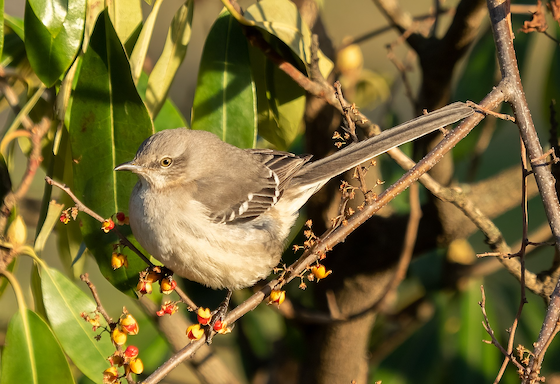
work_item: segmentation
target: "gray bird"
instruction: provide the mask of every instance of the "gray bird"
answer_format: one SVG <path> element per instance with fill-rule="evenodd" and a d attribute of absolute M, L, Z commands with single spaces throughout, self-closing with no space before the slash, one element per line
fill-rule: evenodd
<path fill-rule="evenodd" d="M 278 263 L 286 244 L 286 240 L 302 206 L 319 189 L 332 178 L 393 148 L 472 115 L 474 110 L 462 103 L 455 103 L 405 123 L 364 141 L 350 145 L 330 156 L 314 162 L 310 161 L 311 156 L 303 156 L 267 149 L 240 149 L 223 142 L 212 133 L 181 128 L 162 131 L 151 136 L 141 145 L 134 159 L 115 168 L 136 173 L 139 179 L 130 197 L 129 212 L 131 229 L 138 242 L 152 255 L 175 273 L 188 279 L 216 289 L 235 290 L 254 285 L 258 280 L 265 278 Z"/>

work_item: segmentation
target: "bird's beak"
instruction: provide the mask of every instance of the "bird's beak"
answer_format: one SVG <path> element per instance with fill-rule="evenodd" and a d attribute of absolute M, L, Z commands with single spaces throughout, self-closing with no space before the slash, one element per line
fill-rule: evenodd
<path fill-rule="evenodd" d="M 114 168 L 115 171 L 129 171 L 134 173 L 138 173 L 142 168 L 141 166 L 137 165 L 132 161 L 128 162 L 121 164 Z"/>

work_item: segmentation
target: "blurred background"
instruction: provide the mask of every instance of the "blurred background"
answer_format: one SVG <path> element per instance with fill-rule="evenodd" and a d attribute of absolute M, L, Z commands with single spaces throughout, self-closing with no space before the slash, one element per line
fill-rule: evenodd
<path fill-rule="evenodd" d="M 345 356 L 343 360 L 364 359 L 370 371 L 362 375 L 371 383 L 469 383 L 494 381 L 503 359 L 498 349 L 481 341 L 490 339 L 481 325 L 480 286 L 484 285 L 487 297 L 487 311 L 497 336 L 504 345 L 519 304 L 519 282 L 491 258 L 476 259 L 476 254 L 489 251 L 482 233 L 473 230 L 467 237 L 432 243 L 414 258 L 404 282 L 387 300 L 377 316 L 368 338 L 366 356 Z M 272 383 L 315 382 L 301 373 L 314 364 L 311 357 L 321 358 L 315 339 L 325 337 L 320 325 L 289 316 L 289 308 L 304 312 L 325 309 L 324 293 L 351 282 L 335 280 L 345 272 L 333 266 L 333 281 L 307 282 L 307 290 L 299 290 L 295 281 L 288 286 L 288 310 L 280 311 L 264 304 L 241 319 L 231 335 L 216 337 L 212 349 L 240 383 Z M 405 67 L 407 80 L 414 93 L 418 92 L 422 79 L 416 56 L 406 44 L 398 43 L 399 35 L 390 27 L 372 37 L 351 46 L 335 60 L 339 67 L 349 62 L 349 72 L 339 69 L 345 95 L 370 119 L 384 128 L 414 117 L 418 112 L 407 96 L 401 73 L 388 56 L 387 45 L 394 44 L 394 54 Z M 531 15 L 526 11 L 514 15 L 515 47 L 530 108 L 544 146 L 548 141 L 550 120 L 549 105 L 559 89 L 560 56 L 557 43 L 542 34 L 524 34 L 518 30 Z M 513 166 L 519 170 L 519 141 L 516 127 L 508 122 L 494 121 L 485 150 L 475 160 L 472 152 L 481 139 L 482 125 L 455 149 L 453 183 L 475 183 L 490 179 Z M 499 79 L 492 36 L 487 16 L 478 28 L 476 40 L 454 72 L 451 100 L 479 102 Z M 372 1 L 362 0 L 346 1 L 318 0 L 322 24 L 335 50 L 348 42 L 389 25 Z M 98 287 L 106 308 L 116 316 L 124 306 L 139 319 L 142 332 L 136 344 L 142 351 L 147 373 L 151 372 L 171 355 L 171 347 L 136 301 L 118 291 L 103 278 L 94 260 L 86 256 L 83 268 Z M 170 97 L 189 122 L 197 80 L 198 68 L 206 36 L 222 7 L 220 1 L 196 1 L 192 36 L 187 55 L 171 90 Z M 528 292 L 528 303 L 524 308 L 515 342 L 530 347 L 537 337 L 546 308 L 543 298 Z M 183 1 L 166 0 L 159 15 L 145 66 L 149 71 L 161 53 L 171 19 Z M 514 250 L 521 237 L 521 210 L 518 206 L 508 209 L 496 209 L 494 221 Z M 197 303 L 214 309 L 223 298 L 224 292 L 216 292 L 182 280 L 181 284 Z M 536 273 L 548 269 L 555 259 L 553 247 L 545 246 L 531 251 L 526 267 Z M 22 210 L 28 223 L 36 222 L 44 184 L 38 175 Z M 548 383 L 560 383 L 560 347 L 557 341 L 547 353 L 543 371 Z M 0 299 L 0 346 L 3 342 L 9 320 L 18 307 L 9 289 Z M 195 366 L 186 364 L 176 369 L 165 379 L 165 383 L 200 383 L 201 377 Z M 529 231 L 544 231 L 545 218 L 538 195 L 533 192 L 529 207 Z M 43 254 L 49 265 L 72 275 L 70 268 L 61 262 L 57 252 L 55 233 Z M 400 1 L 400 6 L 414 16 L 428 15 L 434 2 L 429 0 Z M 396 180 L 403 172 L 384 157 L 378 163 L 380 177 L 388 184 Z M 407 215 L 408 196 L 405 192 L 380 216 Z M 25 288 L 30 286 L 31 259 L 22 257 L 16 274 Z M 5 3 L 5 14 L 23 18 L 24 0 L 10 0 Z M 439 32 L 447 31 L 454 12 L 441 15 L 437 27 Z M 519 382 L 514 368 L 509 367 L 502 383 Z M 233 301 L 238 304 L 252 293 L 248 290 L 235 293 Z M 549 20 L 548 35 L 557 36 L 558 24 Z M 290 263 L 297 257 L 288 249 L 283 262 Z M 459 1 L 445 1 L 441 6 L 452 10 Z M 315 203 L 311 203 L 309 216 L 317 215 Z M 15 174 L 21 176 L 25 157 L 19 152 L 22 168 Z M 519 189 L 503 193 L 519 196 Z M 144 15 L 152 8 L 143 2 Z M 240 0 L 244 9 L 253 2 Z M 331 257 L 341 259 L 344 249 Z M 360 257 L 381 257 L 366 252 Z M 9 121 L 10 113 L 3 113 L 3 121 Z M 428 201 L 427 193 L 422 191 L 422 202 Z M 87 378 L 81 377 L 77 382 L 88 383 Z M 33 231 L 30 227 L 29 239 L 33 240 Z M 502 112 L 512 113 L 506 105 Z M 193 314 L 186 315 L 194 322 Z"/>

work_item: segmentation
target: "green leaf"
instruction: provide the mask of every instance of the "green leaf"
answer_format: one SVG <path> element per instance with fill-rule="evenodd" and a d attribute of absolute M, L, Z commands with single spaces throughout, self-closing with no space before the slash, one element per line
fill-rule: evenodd
<path fill-rule="evenodd" d="M 144 63 L 152 36 L 156 19 L 160 9 L 163 0 L 156 0 L 152 10 L 146 20 L 142 28 L 137 41 L 134 47 L 130 58 L 130 62 L 132 70 L 132 75 L 135 82 L 136 83 L 141 74 Z"/>
<path fill-rule="evenodd" d="M 282 40 L 301 60 L 306 67 L 311 61 L 311 50 L 312 34 L 308 27 L 303 21 L 295 4 L 288 0 L 263 0 L 248 7 L 244 15 L 245 18 L 256 23 L 257 28 Z M 323 77 L 327 78 L 334 66 L 332 62 L 319 50 L 318 55 L 319 63 L 318 61 L 319 69 Z"/>
<path fill-rule="evenodd" d="M 47 17 L 47 21 L 53 24 L 45 25 L 41 13 L 35 13 L 31 0 L 27 0 L 26 5 L 24 23 L 26 34 L 25 45 L 30 64 L 37 75 L 44 84 L 50 88 L 70 66 L 77 54 L 82 40 L 85 21 L 85 0 L 73 0 L 68 2 L 68 8 L 59 27 L 60 15 Z M 60 4 L 66 0 L 53 0 L 47 3 L 58 4 L 50 11 L 60 11 Z M 48 2 L 44 0 L 37 3 Z"/>
<path fill-rule="evenodd" d="M 96 305 L 93 300 L 60 272 L 52 268 L 41 268 L 41 283 L 44 303 L 49 321 L 55 334 L 63 347 L 65 352 L 73 362 L 88 378 L 97 383 L 102 383 L 102 372 L 111 365 L 106 359 L 115 351 L 109 336 L 106 332 L 99 341 L 95 340 L 96 332 L 92 331 L 92 326 L 81 317 L 81 312 L 90 313 L 96 309 Z"/>
<path fill-rule="evenodd" d="M 3 37 L 2 40 L 2 55 L 0 55 L 1 60 L 0 65 L 5 67 L 10 66 L 17 66 L 19 62 L 25 55 L 23 20 L 3 13 L 4 30 L 1 31 Z"/>
<path fill-rule="evenodd" d="M 143 19 L 140 0 L 120 0 L 114 1 L 106 2 L 111 21 L 121 42 L 125 43 L 141 25 Z"/>
<path fill-rule="evenodd" d="M 154 127 L 156 132 L 163 131 L 161 130 L 183 127 L 189 127 L 184 117 L 175 104 L 168 98 L 166 98 L 160 112 L 154 120 Z M 140 77 L 137 86 L 138 91 L 143 100 L 146 100 L 146 92 L 148 81 L 148 76 L 143 72 Z"/>
<path fill-rule="evenodd" d="M 7 287 L 9 282 L 8 281 L 3 275 L 0 275 L 0 298 L 1 298 Z M 19 257 L 15 257 L 10 263 L 7 267 L 6 270 L 11 273 L 13 273 L 16 269 L 19 263 Z"/>
<path fill-rule="evenodd" d="M 287 150 L 301 130 L 305 108 L 305 91 L 300 87 L 287 75 L 267 59 L 258 48 L 250 47 L 252 71 L 256 86 L 257 93 L 258 119 L 258 131 L 261 136 L 281 150 Z"/>
<path fill-rule="evenodd" d="M 151 120 L 133 82 L 127 57 L 105 10 L 100 15 L 83 60 L 73 99 L 69 132 L 73 159 L 74 192 L 85 204 L 103 217 L 107 218 L 120 211 L 127 212 L 129 196 L 136 181 L 136 176 L 125 172 L 117 173 L 113 171 L 114 167 L 133 158 L 140 144 L 154 132 Z M 113 271 L 110 262 L 113 244 L 117 243 L 117 237 L 112 233 L 106 234 L 100 229 L 101 224 L 87 215 L 81 214 L 77 217 L 81 224 L 81 230 L 86 244 L 96 259 L 102 273 L 113 285 L 135 297 L 134 292 L 130 289 L 135 286 L 138 278 L 138 272 L 146 267 L 143 261 L 126 250 L 129 260 L 129 268 Z M 130 233 L 129 227 L 122 227 L 121 231 Z"/>
<path fill-rule="evenodd" d="M 23 42 L 24 39 L 24 24 L 23 19 L 5 14 L 4 13 L 4 18 L 5 26 L 9 27 Z"/>
<path fill-rule="evenodd" d="M 81 257 L 80 259 L 76 260 L 83 242 L 83 238 L 77 221 L 72 221 L 67 224 L 59 223 L 57 225 L 57 247 L 60 259 L 63 265 L 65 272 L 74 279 L 78 279 L 83 270 L 87 257 Z"/>
<path fill-rule="evenodd" d="M 482 279 L 471 279 L 459 297 L 461 313 L 460 318 L 461 324 L 460 331 L 458 335 L 458 356 L 465 362 L 467 367 L 476 367 L 481 371 L 486 371 L 487 376 L 484 379 L 491 381 L 495 372 L 491 368 L 500 365 L 499 355 L 491 348 L 486 344 L 480 341 L 488 338 L 488 335 L 481 325 L 483 318 L 479 304 L 481 293 L 480 287 L 483 282 Z M 463 382 L 474 382 L 478 378 L 479 372 L 473 373 L 472 369 L 466 369 L 456 370 L 462 374 Z M 491 317 L 493 314 L 493 306 L 488 306 L 487 309 Z"/>
<path fill-rule="evenodd" d="M 242 148 L 250 148 L 254 146 L 256 141 L 257 125 L 255 87 L 252 79 L 247 41 L 238 23 L 228 12 L 224 11 L 215 22 L 206 40 L 201 61 L 196 92 L 194 98 L 192 116 L 192 129 L 206 130 L 214 133 L 224 141 Z"/>
<path fill-rule="evenodd" d="M 0 57 L 2 56 L 4 43 L 4 0 L 0 0 Z"/>
<path fill-rule="evenodd" d="M 55 225 L 59 220 L 62 209 L 65 205 L 58 204 L 54 201 L 50 201 L 48 208 L 46 217 L 38 234 L 35 240 L 34 249 L 35 253 L 40 254 L 44 248 L 48 237 L 51 233 Z"/>
<path fill-rule="evenodd" d="M 77 262 L 73 262 L 78 253 L 83 241 L 83 239 L 78 221 L 71 220 L 67 225 L 58 221 L 56 230 L 57 234 L 57 248 L 60 259 L 68 275 L 76 279 L 82 272 L 86 257 L 82 258 Z M 55 172 L 62 181 L 73 190 L 73 181 L 72 156 L 67 129 L 62 129 L 59 149 L 55 158 Z M 63 194 L 59 200 L 64 206 L 69 207 L 73 206 L 74 202 L 67 194 Z"/>
<path fill-rule="evenodd" d="M 33 263 L 31 270 L 31 274 L 30 285 L 32 295 L 34 303 L 34 310 L 42 319 L 47 319 L 46 309 L 45 309 L 41 287 L 41 280 L 39 272 L 39 267 L 37 263 Z"/>
<path fill-rule="evenodd" d="M 151 73 L 148 80 L 148 91 L 146 95 L 146 104 L 149 111 L 153 118 L 157 116 L 167 98 L 171 85 L 179 67 L 184 60 L 191 35 L 192 21 L 194 6 L 193 0 L 187 0 L 179 9 L 176 13 L 170 26 L 162 54 L 158 60 Z"/>
<path fill-rule="evenodd" d="M 84 53 L 89 45 L 89 40 L 93 32 L 96 22 L 98 18 L 101 13 L 105 8 L 105 1 L 86 0 L 86 4 L 87 8 L 86 11 L 86 20 L 84 30 L 84 37 L 83 41 L 82 50 Z"/>
<path fill-rule="evenodd" d="M 63 24 L 68 14 L 68 0 L 27 0 L 34 13 L 46 28 L 52 36 L 57 36 L 63 27 Z"/>
<path fill-rule="evenodd" d="M 4 38 L 3 53 L 1 59 L 0 65 L 4 67 L 11 66 L 16 67 L 19 63 L 25 56 L 25 46 L 23 41 L 15 32 L 4 34 Z M 7 26 L 7 17 L 5 20 Z"/>
<path fill-rule="evenodd" d="M 9 325 L 2 357 L 2 367 L 0 383 L 5 384 L 23 383 L 30 384 L 46 384 L 50 383 L 57 384 L 74 383 L 67 360 L 58 342 L 47 324 L 36 314 L 32 310 L 24 309 L 13 316 Z"/>

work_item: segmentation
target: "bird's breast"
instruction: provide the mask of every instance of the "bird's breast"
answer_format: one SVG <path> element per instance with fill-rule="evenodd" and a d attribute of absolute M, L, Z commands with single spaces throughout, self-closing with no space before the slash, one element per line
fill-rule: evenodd
<path fill-rule="evenodd" d="M 138 242 L 153 256 L 177 274 L 186 278 L 216 289 L 226 288 L 237 289 L 253 285 L 257 281 L 268 276 L 272 268 L 278 264 L 283 248 L 284 238 L 279 234 L 286 231 L 277 228 L 277 221 L 267 214 L 243 224 L 220 224 L 212 221 L 206 208 L 200 203 L 186 196 L 181 196 L 158 193 L 137 185 L 130 199 L 129 214 L 131 228 Z"/>

